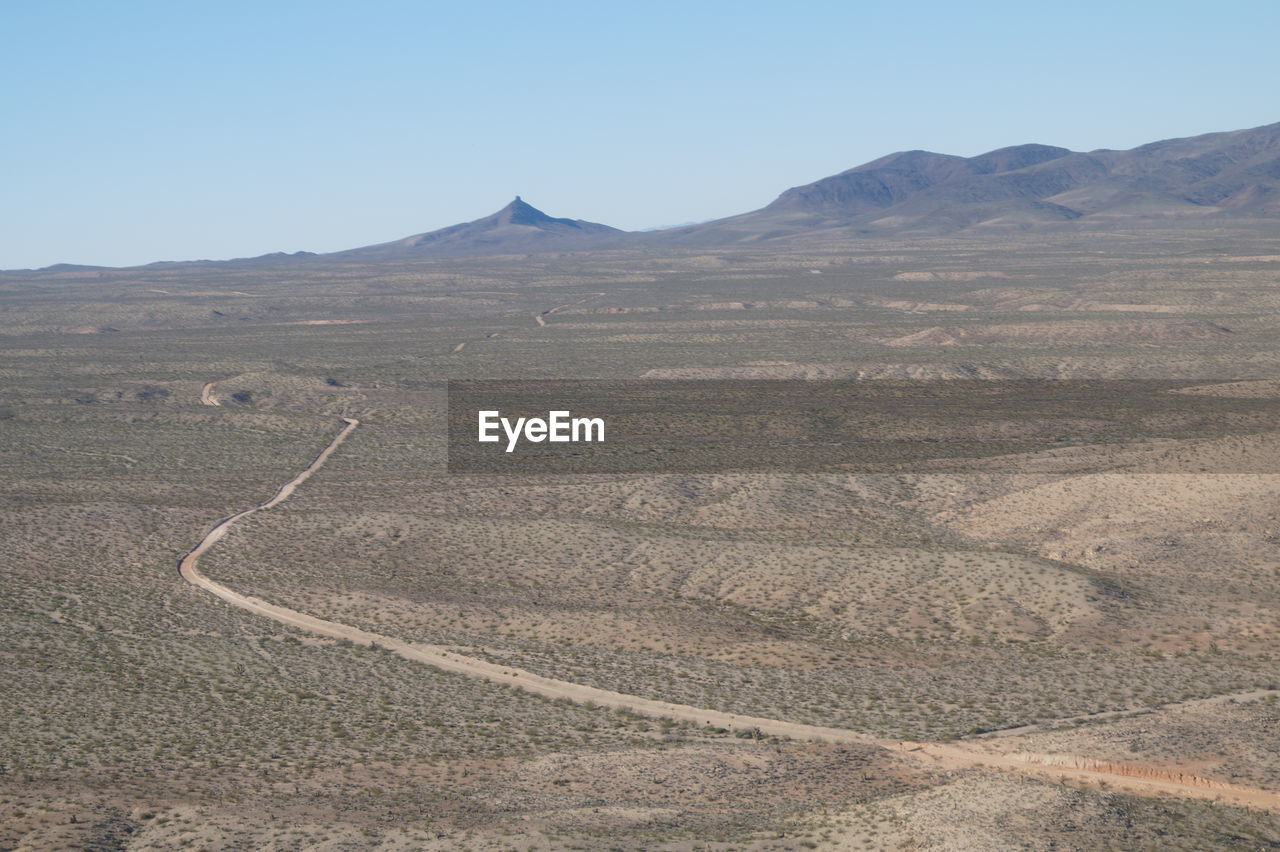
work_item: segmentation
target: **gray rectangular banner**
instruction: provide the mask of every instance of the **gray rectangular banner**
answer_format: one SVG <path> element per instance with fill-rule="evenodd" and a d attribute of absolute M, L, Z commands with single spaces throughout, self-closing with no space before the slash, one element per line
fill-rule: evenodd
<path fill-rule="evenodd" d="M 499 380 L 448 382 L 448 463 L 450 472 L 507 474 L 783 472 L 1079 472 L 1116 470 L 1161 473 L 1268 473 L 1280 470 L 1270 433 L 1280 425 L 1280 389 L 1271 395 L 1235 395 L 1203 382 L 1090 380 L 1034 381 L 879 381 Z"/>

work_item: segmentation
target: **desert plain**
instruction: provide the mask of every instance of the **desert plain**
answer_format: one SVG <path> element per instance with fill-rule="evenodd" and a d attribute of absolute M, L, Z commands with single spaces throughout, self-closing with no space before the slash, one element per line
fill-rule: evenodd
<path fill-rule="evenodd" d="M 0 274 L 0 608 L 0 849 L 1259 849 L 1280 847 L 1280 429 L 1173 437 L 997 456 L 965 473 L 714 472 L 496 476 L 449 473 L 444 440 L 448 379 L 1055 380 L 1155 379 L 1223 399 L 1280 397 L 1280 259 L 1272 226 L 1153 225 L 683 247 L 638 245 L 504 254 L 160 264 L 126 269 L 63 267 Z M 187 557 L 222 520 L 259 506 L 221 529 L 194 563 Z"/>

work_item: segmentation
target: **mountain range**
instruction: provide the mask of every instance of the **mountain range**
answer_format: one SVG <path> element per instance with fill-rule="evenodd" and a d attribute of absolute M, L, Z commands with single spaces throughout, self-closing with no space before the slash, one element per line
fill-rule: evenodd
<path fill-rule="evenodd" d="M 489 218 L 339 255 L 489 252 L 673 244 L 706 245 L 915 233 L 928 234 L 1049 227 L 1105 227 L 1161 220 L 1203 221 L 1242 218 L 1280 218 L 1280 122 L 1258 128 L 1153 142 L 1133 149 L 1080 152 L 1043 144 L 1016 145 L 968 158 L 919 150 L 895 153 L 805 185 L 786 190 L 763 209 L 709 222 L 655 231 L 629 233 L 581 220 L 552 219 L 519 199 Z"/>
<path fill-rule="evenodd" d="M 238 264 L 302 262 L 327 259 L 361 262 L 418 257 L 578 250 L 623 247 L 707 246 L 902 235 L 925 235 L 1047 228 L 1109 228 L 1155 222 L 1191 224 L 1280 219 L 1280 122 L 1256 128 L 1159 141 L 1126 150 L 1075 151 L 1043 144 L 1022 144 L 968 158 L 919 150 L 899 152 L 786 191 L 764 208 L 727 218 L 657 230 L 627 232 L 596 222 L 550 216 L 519 198 L 490 216 L 389 242 L 321 255 L 306 252 L 273 254 L 230 261 Z"/>
<path fill-rule="evenodd" d="M 967 158 L 918 150 L 896 153 L 803 186 L 788 189 L 764 209 L 676 231 L 668 236 L 700 240 L 767 239 L 806 233 L 888 234 L 908 232 L 945 233 L 963 230 L 1059 226 L 1070 223 L 1103 227 L 1128 221 L 1177 218 L 1280 217 L 1280 127 L 1279 123 L 1258 128 L 1155 142 L 1125 151 L 1102 149 L 1084 153 L 1042 144 L 1018 145 Z"/>

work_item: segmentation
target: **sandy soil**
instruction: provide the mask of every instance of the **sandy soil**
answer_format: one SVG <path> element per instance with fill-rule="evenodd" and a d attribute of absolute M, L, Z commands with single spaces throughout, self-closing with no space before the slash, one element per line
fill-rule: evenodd
<path fill-rule="evenodd" d="M 1083 757 L 998 752 L 998 740 L 972 744 L 919 743 L 888 741 L 853 731 L 735 714 L 645 698 L 549 678 L 509 666 L 500 665 L 467 656 L 445 646 L 412 643 L 327 620 L 244 595 L 201 574 L 198 561 L 239 520 L 284 502 L 327 461 L 360 424 L 355 418 L 344 418 L 344 427 L 307 467 L 263 502 L 216 522 L 178 564 L 182 578 L 235 606 L 298 629 L 395 653 L 406 659 L 448 671 L 519 688 L 542 696 L 629 710 L 649 717 L 668 718 L 728 729 L 755 729 L 762 735 L 821 742 L 869 744 L 891 749 L 946 769 L 988 768 L 1094 784 L 1103 783 L 1149 797 L 1165 795 L 1210 799 L 1280 811 L 1280 793 L 1225 783 L 1183 772 L 1174 767 L 1139 767 L 1095 761 Z"/>

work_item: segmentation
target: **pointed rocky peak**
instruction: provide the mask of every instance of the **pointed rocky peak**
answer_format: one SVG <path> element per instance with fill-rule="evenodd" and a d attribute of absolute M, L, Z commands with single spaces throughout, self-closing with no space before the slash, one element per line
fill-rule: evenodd
<path fill-rule="evenodd" d="M 496 212 L 480 219 L 409 237 L 389 243 L 355 249 L 336 254 L 347 257 L 392 256 L 433 252 L 444 254 L 473 254 L 544 250 L 563 250 L 593 247 L 624 233 L 607 225 L 581 220 L 552 217 L 516 196 L 510 203 Z"/>
<path fill-rule="evenodd" d="M 537 227 L 552 223 L 573 224 L 573 220 L 554 218 L 524 201 L 518 194 L 513 201 L 494 215 L 499 222 L 503 224 L 524 225 Z"/>

